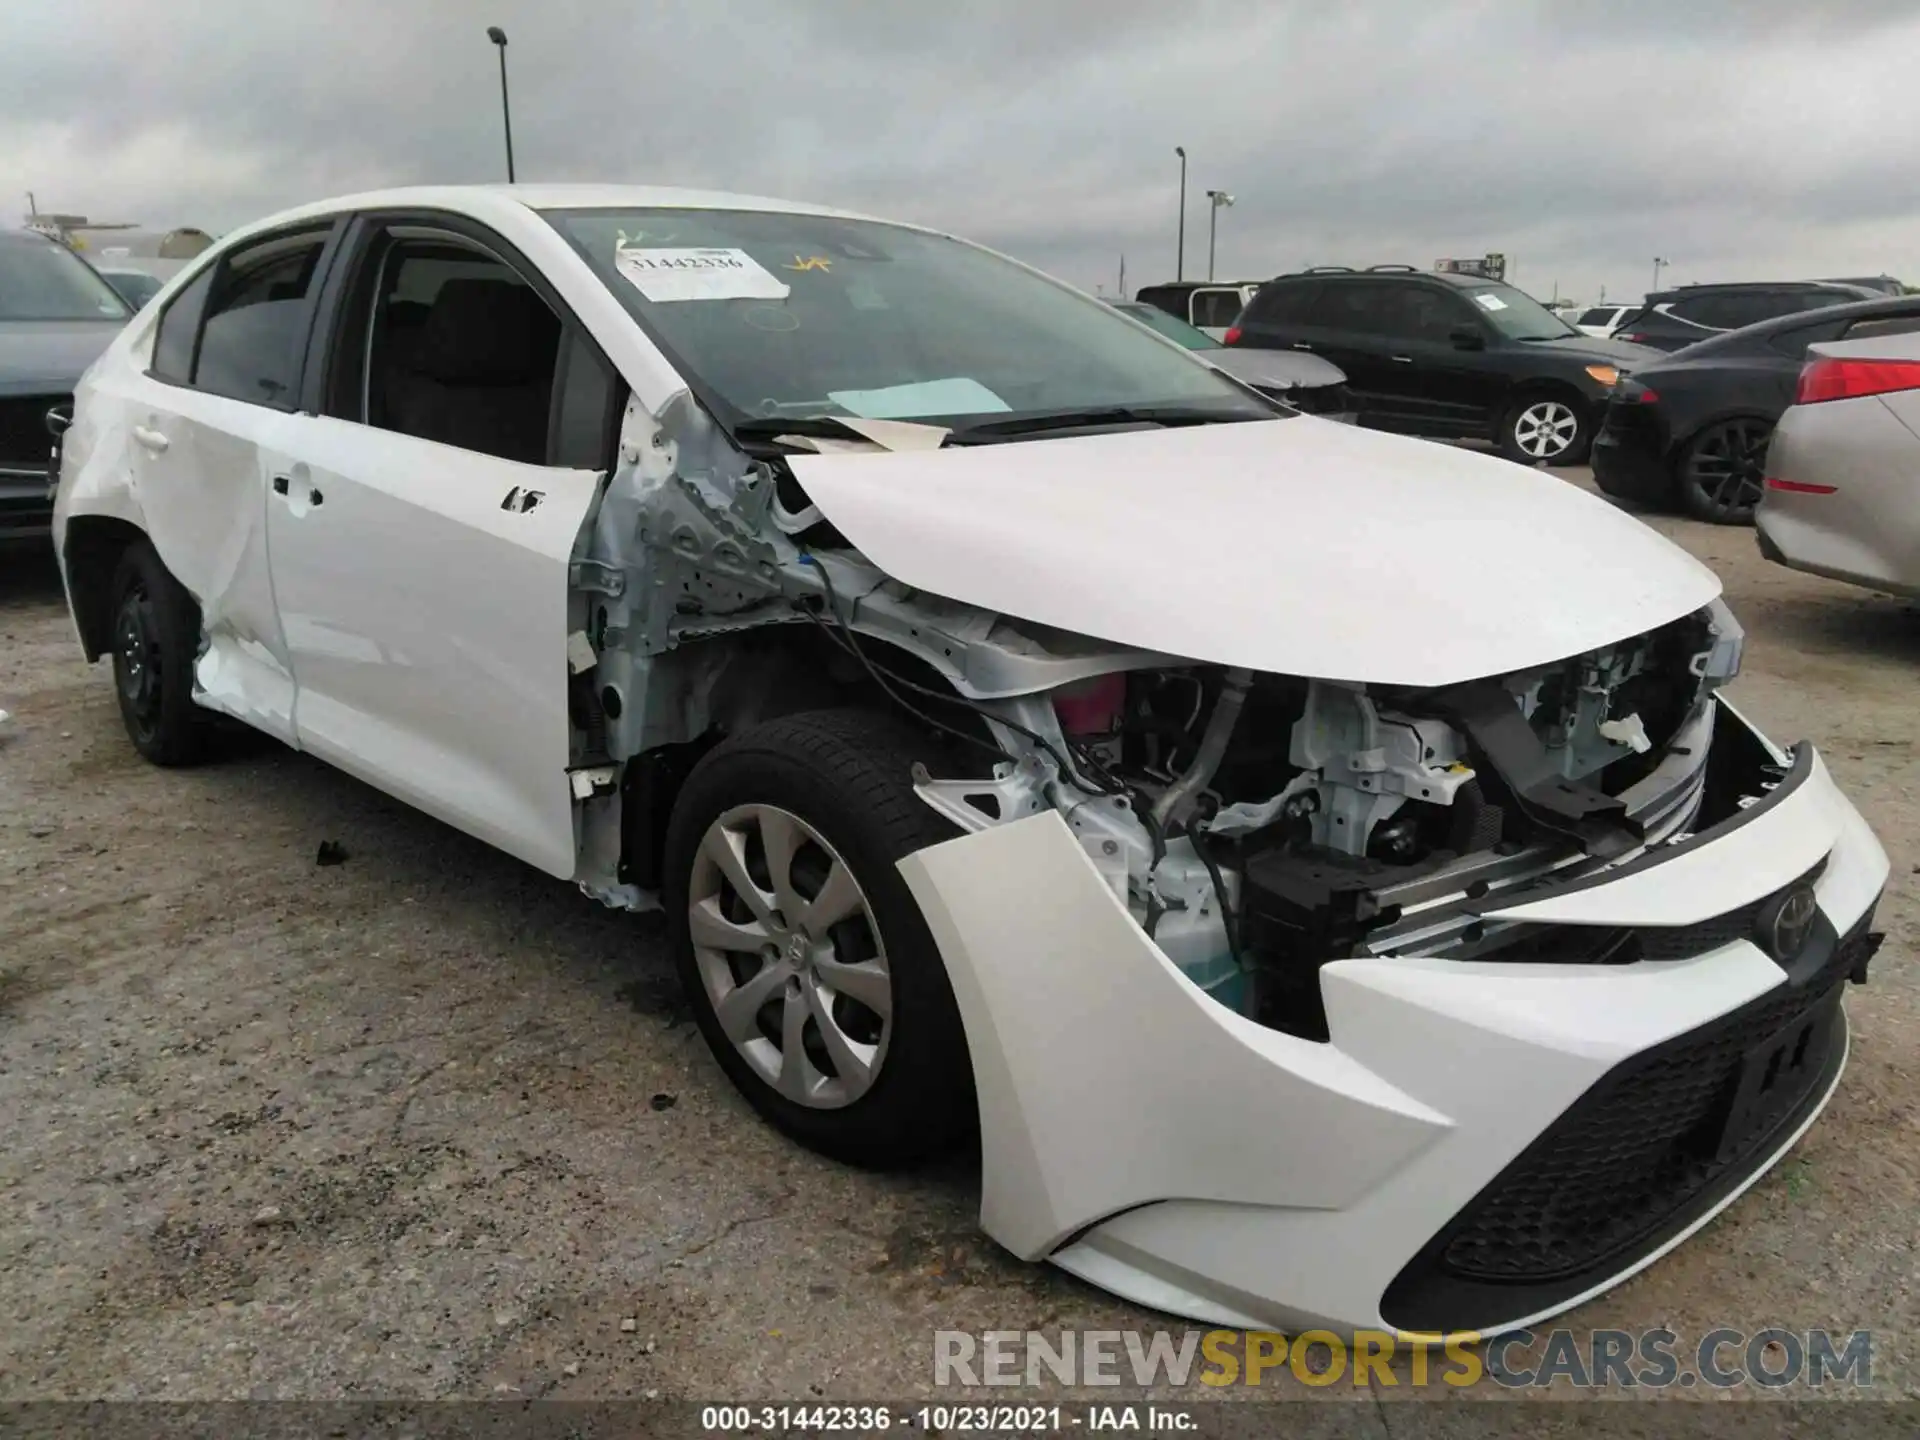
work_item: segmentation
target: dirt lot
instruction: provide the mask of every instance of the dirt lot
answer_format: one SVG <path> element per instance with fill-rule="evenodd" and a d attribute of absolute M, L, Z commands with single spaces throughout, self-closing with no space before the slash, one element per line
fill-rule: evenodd
<path fill-rule="evenodd" d="M 905 1398 L 930 1391 L 933 1329 L 1147 1328 L 1165 1323 L 995 1250 L 975 1229 L 976 1180 L 964 1165 L 907 1178 L 871 1178 L 812 1158 L 760 1126 L 719 1075 L 683 1014 L 656 925 L 620 915 L 301 756 L 266 745 L 193 772 L 148 768 L 124 740 L 106 674 L 80 663 L 50 567 L 0 560 L 0 706 L 17 712 L 14 737 L 0 742 L 0 1118 L 0 1398 L 450 1396 Z M 1813 738 L 1895 857 L 1874 984 L 1851 994 L 1855 1052 L 1838 1100 L 1793 1157 L 1681 1252 L 1571 1318 L 1574 1326 L 1876 1329 L 1876 1388 L 1920 1393 L 1913 1341 L 1920 1180 L 1915 871 L 1920 868 L 1920 616 L 1912 606 L 1764 565 L 1748 532 L 1653 520 L 1720 571 L 1751 638 L 1737 697 L 1778 739 Z M 322 840 L 345 846 L 344 864 L 316 866 Z"/>

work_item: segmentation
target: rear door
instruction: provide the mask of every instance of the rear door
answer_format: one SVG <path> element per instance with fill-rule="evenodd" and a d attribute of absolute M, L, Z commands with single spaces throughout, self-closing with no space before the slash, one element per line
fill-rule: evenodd
<path fill-rule="evenodd" d="M 569 703 L 569 570 L 573 549 L 611 454 L 616 383 L 611 368 L 538 275 L 499 238 L 444 216 L 412 225 L 397 217 L 363 220 L 330 298 L 324 364 L 311 413 L 296 417 L 269 485 L 268 522 L 275 586 L 295 678 L 298 744 L 408 802 L 559 877 L 576 870 L 570 769 L 577 754 Z"/>
<path fill-rule="evenodd" d="M 320 286 L 337 250 L 337 225 L 328 219 L 261 236 L 224 256 L 177 295 L 160 318 L 147 374 L 134 381 L 130 405 L 134 492 L 149 536 L 164 564 L 199 601 L 207 644 L 194 672 L 199 701 L 291 742 L 293 678 L 270 579 L 266 518 L 267 475 L 280 463 L 300 389 L 307 341 Z"/>

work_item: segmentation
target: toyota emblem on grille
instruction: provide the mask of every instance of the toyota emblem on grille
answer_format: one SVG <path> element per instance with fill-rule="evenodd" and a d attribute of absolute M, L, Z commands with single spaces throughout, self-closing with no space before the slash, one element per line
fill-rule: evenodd
<path fill-rule="evenodd" d="M 1783 965 L 1789 965 L 1801 954 L 1810 938 L 1818 911 L 1818 902 L 1813 888 L 1804 882 L 1787 888 L 1763 907 L 1758 917 L 1757 940 L 1770 956 Z"/>

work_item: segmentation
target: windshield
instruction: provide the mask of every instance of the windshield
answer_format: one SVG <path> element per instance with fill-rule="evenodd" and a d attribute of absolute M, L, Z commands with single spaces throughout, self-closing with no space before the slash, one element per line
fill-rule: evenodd
<path fill-rule="evenodd" d="M 1505 338 L 1516 340 L 1543 340 L 1577 336 L 1579 332 L 1544 306 L 1516 288 L 1502 284 L 1475 285 L 1466 292 L 1470 300 Z"/>
<path fill-rule="evenodd" d="M 547 212 L 546 219 L 571 242 L 726 425 L 763 417 L 851 416 L 958 423 L 1101 410 L 1180 410 L 1190 418 L 1265 419 L 1276 413 L 1212 370 L 1152 338 L 1107 306 L 964 242 L 878 222 L 775 212 L 679 209 Z"/>
<path fill-rule="evenodd" d="M 126 319 L 129 310 L 113 289 L 86 264 L 61 245 L 49 241 L 0 239 L 0 321 L 52 321 Z"/>
<path fill-rule="evenodd" d="M 1115 304 L 1117 309 L 1191 350 L 1221 349 L 1225 347 L 1201 330 L 1154 306 L 1135 302 Z"/>

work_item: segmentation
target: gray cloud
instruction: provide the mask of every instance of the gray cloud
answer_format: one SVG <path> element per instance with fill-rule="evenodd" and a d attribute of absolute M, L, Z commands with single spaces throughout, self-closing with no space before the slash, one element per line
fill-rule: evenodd
<path fill-rule="evenodd" d="M 1905 271 L 1920 279 L 1920 219 L 1899 143 L 1920 121 L 1909 58 L 1920 51 L 1920 12 L 1912 5 L 1616 1 L 1603 7 L 1509 0 L 1339 6 L 983 0 L 946 10 L 874 0 L 708 0 L 633 6 L 572 0 L 327 0 L 303 5 L 215 0 L 160 11 L 129 0 L 12 0 L 0 72 L 0 206 L 32 189 L 45 207 L 218 230 L 292 203 L 381 184 L 501 179 L 497 67 L 486 24 L 507 29 L 520 177 L 708 185 L 825 201 L 951 228 L 1092 287 L 1127 257 L 1130 284 L 1172 276 L 1180 143 L 1191 156 L 1186 266 L 1205 270 L 1208 187 L 1231 189 L 1240 203 L 1220 216 L 1221 273 L 1256 277 L 1306 263 L 1409 261 L 1503 249 L 1529 289 L 1637 294 L 1657 253 L 1673 261 L 1667 280 Z"/>

